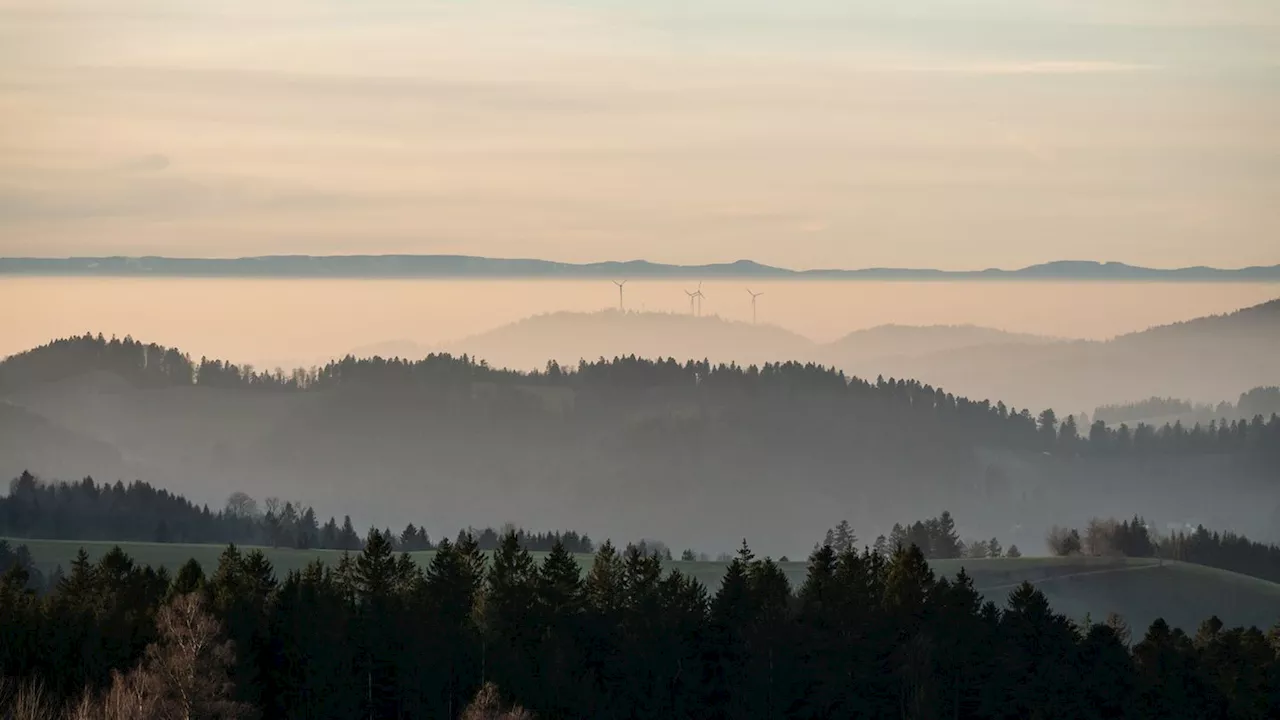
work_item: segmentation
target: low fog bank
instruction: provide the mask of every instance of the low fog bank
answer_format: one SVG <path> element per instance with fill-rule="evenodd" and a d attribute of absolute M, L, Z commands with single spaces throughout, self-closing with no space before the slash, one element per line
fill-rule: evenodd
<path fill-rule="evenodd" d="M 1236 471 L 1231 458 L 1064 459 L 1039 453 L 977 446 L 961 456 L 934 450 L 935 440 L 902 426 L 876 438 L 880 452 L 858 452 L 873 440 L 833 422 L 819 439 L 778 438 L 788 424 L 733 417 L 743 408 L 688 407 L 662 401 L 629 406 L 627 416 L 570 419 L 549 415 L 518 422 L 480 404 L 435 413 L 405 395 L 384 398 L 322 397 L 282 398 L 271 407 L 222 405 L 224 391 L 195 389 L 184 398 L 163 397 L 169 390 L 95 400 L 82 409 L 44 405 L 41 410 L 57 418 L 60 442 L 4 448 L 4 459 L 11 476 L 29 467 L 46 478 L 142 479 L 218 509 L 235 490 L 260 498 L 274 496 L 313 505 L 321 517 L 351 515 L 359 528 L 422 525 L 436 538 L 469 526 L 497 526 L 506 522 L 533 529 L 571 529 L 621 541 L 657 537 L 678 551 L 686 547 L 712 553 L 731 550 L 745 537 L 762 552 L 802 557 L 827 527 L 847 518 L 866 544 L 892 526 L 952 511 L 964 539 L 997 537 L 1029 554 L 1044 553 L 1043 533 L 1052 524 L 1083 526 L 1090 517 L 1143 515 L 1162 529 L 1203 524 L 1279 541 L 1280 499 L 1275 480 Z M 610 402 L 607 398 L 578 397 L 578 402 Z M 183 419 L 200 416 L 199 427 Z M 119 447 L 120 461 L 108 452 Z"/>

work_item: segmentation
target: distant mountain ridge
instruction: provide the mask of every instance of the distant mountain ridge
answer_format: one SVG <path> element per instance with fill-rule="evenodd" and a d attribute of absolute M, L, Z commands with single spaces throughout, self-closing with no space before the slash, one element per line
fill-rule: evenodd
<path fill-rule="evenodd" d="M 749 260 L 701 265 L 672 265 L 639 260 L 574 264 L 534 259 L 509 259 L 451 255 L 384 255 L 306 256 L 297 255 L 232 258 L 102 257 L 41 258 L 0 258 L 0 275 L 95 276 L 323 277 L 346 278 L 643 278 L 751 278 L 902 281 L 1003 280 L 1218 282 L 1280 282 L 1280 264 L 1229 269 L 1200 266 L 1170 269 L 1140 267 L 1117 262 L 1057 261 L 1017 269 L 945 270 L 922 268 L 885 268 L 796 270 L 766 265 Z"/>

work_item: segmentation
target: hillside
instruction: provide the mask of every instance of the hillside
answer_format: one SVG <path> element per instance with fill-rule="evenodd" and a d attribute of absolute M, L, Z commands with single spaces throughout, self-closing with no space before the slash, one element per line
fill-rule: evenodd
<path fill-rule="evenodd" d="M 1207 317 L 1150 329 L 1099 342 L 978 344 L 884 362 L 880 373 L 923 378 L 970 396 L 996 398 L 1023 406 L 1058 408 L 1060 413 L 1090 411 L 1096 406 L 1157 396 L 1183 397 L 1196 402 L 1214 403 L 1237 397 L 1243 387 L 1274 385 L 1280 380 L 1280 319 L 1280 299 L 1225 315 Z M 864 364 L 845 367 L 852 372 L 868 374 L 875 366 Z"/>
<path fill-rule="evenodd" d="M 1025 333 L 1015 333 L 992 328 L 969 325 L 945 325 L 923 326 L 883 325 L 877 327 L 855 331 L 820 348 L 823 359 L 859 376 L 882 374 L 896 363 L 919 357 L 951 352 L 967 348 L 990 346 L 1025 345 L 1038 346 L 1064 342 L 1060 339 Z"/>
<path fill-rule="evenodd" d="M 111 444 L 69 429 L 9 400 L 0 400 L 0 458 L 7 467 L 41 467 L 53 477 L 80 478 L 85 468 L 100 467 L 99 472 L 111 477 L 126 470 L 120 451 Z"/>
<path fill-rule="evenodd" d="M 1225 315 L 1205 317 L 1128 334 L 1106 341 L 1070 340 L 975 326 L 915 326 L 887 325 L 855 331 L 823 345 L 777 327 L 678 314 L 598 312 L 542 314 L 475 336 L 431 348 L 407 342 L 389 342 L 360 348 L 353 354 L 417 358 L 433 351 L 472 355 L 500 368 L 539 369 L 552 357 L 563 365 L 574 365 L 581 359 L 622 356 L 692 358 L 749 365 L 781 360 L 824 363 L 859 377 L 917 378 L 969 397 L 999 400 L 1016 407 L 1054 407 L 1062 415 L 1092 411 L 1097 406 L 1160 396 L 1180 397 L 1207 404 L 1235 398 L 1243 388 L 1280 383 L 1280 369 L 1272 359 L 1280 354 L 1280 299 Z"/>
<path fill-rule="evenodd" d="M 713 362 L 748 364 L 811 359 L 815 354 L 815 345 L 807 339 L 776 326 L 756 325 L 713 317 L 697 317 L 680 314 L 642 313 L 608 310 L 595 313 L 555 313 L 535 316 L 491 331 L 442 346 L 439 350 L 482 358 L 492 365 L 526 370 L 541 368 L 552 358 L 564 366 L 576 366 L 579 360 L 634 355 L 651 358 L 708 359 Z"/>
<path fill-rule="evenodd" d="M 1151 560 L 1088 558 L 1025 558 L 989 560 L 933 560 L 929 564 L 938 575 L 951 577 L 964 568 L 986 599 L 1002 605 L 1006 596 L 1020 583 L 1028 580 L 1045 594 L 1054 609 L 1079 622 L 1087 615 L 1100 622 L 1110 613 L 1120 614 L 1137 633 L 1143 631 L 1157 617 L 1192 633 L 1202 620 L 1215 614 L 1230 627 L 1239 625 L 1269 628 L 1280 619 L 1280 585 L 1204 566 Z M 208 573 L 215 567 L 225 546 L 145 543 L 119 543 L 10 539 L 11 544 L 27 544 L 38 568 L 46 575 L 60 565 L 65 571 L 82 546 L 94 561 L 117 544 L 137 562 L 175 571 L 190 558 L 199 561 Z M 280 576 L 318 560 L 333 564 L 343 555 L 340 551 L 261 548 Z M 727 564 L 720 562 L 675 562 L 663 566 L 692 576 L 713 592 L 718 589 Z M 807 563 L 795 561 L 780 564 L 795 589 L 804 582 Z M 410 555 L 423 566 L 430 562 L 434 552 L 417 552 Z M 579 554 L 578 559 L 585 573 L 593 556 Z"/>
<path fill-rule="evenodd" d="M 774 325 L 754 325 L 713 316 L 699 317 L 683 314 L 629 312 L 624 314 L 608 310 L 594 313 L 559 312 L 534 316 L 489 331 L 434 347 L 405 340 L 392 340 L 351 349 L 355 357 L 421 358 L 432 352 L 466 353 L 484 359 L 492 365 L 528 369 L 543 367 L 549 358 L 569 366 L 581 359 L 624 356 L 691 358 L 743 364 L 761 364 L 780 360 L 817 361 L 838 366 L 860 375 L 859 368 L 870 369 L 872 378 L 891 362 L 939 352 L 986 345 L 1030 344 L 1039 345 L 1063 341 L 1055 338 L 970 325 L 946 325 L 924 326 L 886 325 L 855 331 L 824 345 Z"/>
<path fill-rule="evenodd" d="M 1094 515 L 1144 515 L 1162 523 L 1203 522 L 1274 540 L 1276 514 L 1274 440 L 1280 421 L 1209 439 L 1171 434 L 1113 438 L 1091 449 L 1083 438 L 1046 435 L 1033 412 L 1015 414 L 917 382 L 855 382 L 833 371 L 804 363 L 748 369 L 697 363 L 620 359 L 547 374 L 501 372 L 477 363 L 437 355 L 414 363 L 349 359 L 293 376 L 252 374 L 217 361 L 190 363 L 177 351 L 137 343 L 79 338 L 4 361 L 0 370 L 12 382 L 7 399 L 49 422 L 33 426 L 43 437 L 1 457 L 11 478 L 27 469 L 49 478 L 143 479 L 218 508 L 232 491 L 305 500 L 322 516 L 350 514 L 359 525 L 455 527 L 513 521 L 525 526 L 575 527 L 594 536 L 659 537 L 674 545 L 727 551 L 732 538 L 750 537 L 776 553 L 805 553 L 822 528 L 846 517 L 868 538 L 888 531 L 891 523 L 950 510 L 968 524 L 961 532 L 1035 548 L 1053 523 L 1081 525 Z M 64 452 L 55 426 L 100 444 L 125 464 Z M 726 334 L 765 329 L 722 322 Z M 694 329 L 721 321 L 685 318 Z"/>

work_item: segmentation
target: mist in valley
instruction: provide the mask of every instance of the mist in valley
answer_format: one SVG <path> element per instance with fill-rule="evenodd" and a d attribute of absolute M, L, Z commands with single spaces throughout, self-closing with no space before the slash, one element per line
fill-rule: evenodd
<path fill-rule="evenodd" d="M 1280 718 L 1280 92 L 1280 3 L 1275 0 L 531 1 L 0 0 L 0 718 L 662 719 L 675 718 Z"/>
<path fill-rule="evenodd" d="M 1273 540 L 1280 525 L 1274 466 L 1176 438 L 1112 451 L 1041 442 L 1042 410 L 1055 408 L 1054 430 L 1071 415 L 1082 443 L 1091 436 L 1087 418 L 1097 407 L 1158 396 L 1235 403 L 1242 392 L 1280 380 L 1280 304 L 1274 303 L 1099 341 L 970 325 L 878 326 L 821 343 L 771 323 L 685 311 L 606 310 L 544 313 L 452 343 L 354 346 L 357 356 L 315 369 L 262 375 L 244 366 L 206 365 L 187 348 L 189 366 L 146 346 L 58 347 L 12 358 L 3 365 L 0 454 L 12 476 L 27 468 L 47 478 L 142 479 L 218 509 L 232 491 L 311 504 L 322 517 L 350 515 L 360 527 L 420 524 L 437 536 L 508 522 L 532 529 L 571 529 L 621 541 L 649 538 L 717 554 L 746 537 L 770 553 L 803 556 L 825 528 L 847 518 L 866 543 L 892 526 L 951 510 L 965 538 L 995 538 L 1041 553 L 1047 526 L 1085 523 L 1090 517 L 1141 514 L 1167 528 L 1203 523 Z M 325 313 L 285 318 L 293 326 L 321 325 Z M 440 348 L 476 358 L 420 360 Z M 794 286 L 770 286 L 759 303 L 765 306 Z M 377 355 L 418 360 L 415 364 L 366 359 Z M 226 316 L 254 327 L 261 316 Z M 675 361 L 611 360 L 630 355 Z"/>

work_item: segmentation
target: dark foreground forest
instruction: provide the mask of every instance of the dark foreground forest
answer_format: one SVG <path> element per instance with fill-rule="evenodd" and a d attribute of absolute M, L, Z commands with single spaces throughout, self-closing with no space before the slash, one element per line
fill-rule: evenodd
<path fill-rule="evenodd" d="M 1076 624 L 1053 612 L 1041 592 L 1026 583 L 1010 593 L 1002 608 L 981 599 L 967 576 L 938 580 L 916 547 L 880 554 L 820 547 L 810 556 L 807 580 L 795 591 L 773 561 L 754 557 L 744 544 L 714 594 L 633 547 L 620 553 L 605 543 L 586 576 L 562 545 L 537 564 L 512 532 L 488 561 L 472 539 L 442 543 L 425 572 L 375 532 L 362 552 L 331 568 L 318 564 L 279 580 L 263 556 L 229 547 L 210 574 L 193 562 L 174 575 L 137 565 L 117 549 L 93 565 L 83 556 L 45 597 L 27 591 L 24 571 L 15 565 L 0 582 L 0 664 L 10 711 L 38 704 L 52 717 L 150 720 L 171 717 L 354 718 L 499 717 L 466 706 L 480 692 L 487 708 L 518 706 L 540 718 L 1269 718 L 1280 714 L 1280 630 L 1229 629 L 1210 617 L 1192 637 L 1160 621 L 1133 635 L 1120 618 Z"/>

